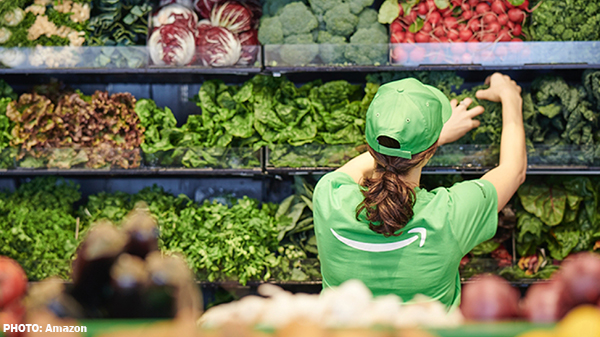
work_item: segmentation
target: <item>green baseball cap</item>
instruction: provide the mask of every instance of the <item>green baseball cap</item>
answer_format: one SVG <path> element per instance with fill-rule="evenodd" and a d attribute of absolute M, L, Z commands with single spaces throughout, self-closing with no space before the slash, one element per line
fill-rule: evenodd
<path fill-rule="evenodd" d="M 433 145 L 439 138 L 443 125 L 451 117 L 452 109 L 448 99 L 439 89 L 423 84 L 414 78 L 409 78 L 384 84 L 379 88 L 368 110 L 366 118 L 366 141 L 376 152 L 386 155 L 410 159 L 413 155 L 423 152 Z M 400 148 L 392 148 L 381 145 L 378 141 L 379 136 L 386 136 L 395 140 L 400 144 Z"/>

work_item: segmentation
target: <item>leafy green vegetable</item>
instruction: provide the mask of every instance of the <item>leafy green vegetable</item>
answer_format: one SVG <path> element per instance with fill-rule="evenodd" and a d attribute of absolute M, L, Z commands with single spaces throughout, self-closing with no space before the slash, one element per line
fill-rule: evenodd
<path fill-rule="evenodd" d="M 67 278 L 70 273 L 70 264 L 79 240 L 75 237 L 77 221 L 73 215 L 73 204 L 80 199 L 79 187 L 72 183 L 52 177 L 35 179 L 22 185 L 13 194 L 5 193 L 0 193 L 0 239 L 3 243 L 0 247 L 0 255 L 5 255 L 16 260 L 22 265 L 30 280 L 39 280 L 52 276 Z"/>
<path fill-rule="evenodd" d="M 121 46 L 144 45 L 148 34 L 148 23 L 147 18 L 152 9 L 153 2 L 148 0 L 126 0 L 122 1 L 108 0 L 92 0 L 93 8 L 89 22 L 90 38 L 87 45 L 94 46 Z"/>
<path fill-rule="evenodd" d="M 600 33 L 597 28 L 600 23 L 600 7 L 595 1 L 577 0 L 572 0 L 568 1 L 536 1 L 531 5 L 538 7 L 532 12 L 530 30 L 533 40 L 544 41 L 592 41 L 600 39 Z"/>

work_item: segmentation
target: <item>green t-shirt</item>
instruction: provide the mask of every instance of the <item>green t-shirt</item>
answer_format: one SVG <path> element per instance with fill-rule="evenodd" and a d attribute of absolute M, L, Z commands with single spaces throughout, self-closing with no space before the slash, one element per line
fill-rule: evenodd
<path fill-rule="evenodd" d="M 496 231 L 498 218 L 497 205 L 497 194 L 494 186 L 487 180 L 474 180 L 458 183 L 450 188 L 438 188 L 429 192 L 417 187 L 413 217 L 404 228 L 401 235 L 387 238 L 369 229 L 367 220 L 361 215 L 361 221 L 356 219 L 356 208 L 364 198 L 357 183 L 346 173 L 332 172 L 320 179 L 315 189 L 313 199 L 315 228 L 324 288 L 337 286 L 350 279 L 359 279 L 373 292 L 374 296 L 394 294 L 409 302 L 415 294 L 423 294 L 437 300 L 450 307 L 460 304 L 460 285 L 459 266 L 461 258 L 478 244 L 493 237 Z"/>

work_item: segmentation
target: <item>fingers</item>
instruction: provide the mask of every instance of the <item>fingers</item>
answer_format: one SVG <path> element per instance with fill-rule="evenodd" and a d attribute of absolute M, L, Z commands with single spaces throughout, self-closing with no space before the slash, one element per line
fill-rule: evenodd
<path fill-rule="evenodd" d="M 481 123 L 479 120 L 474 120 L 470 121 L 472 122 L 472 129 L 479 127 Z"/>
<path fill-rule="evenodd" d="M 490 89 L 486 89 L 484 90 L 480 90 L 476 92 L 476 98 L 480 99 L 489 100 L 488 98 L 490 97 Z"/>
<path fill-rule="evenodd" d="M 464 99 L 461 103 L 465 108 L 465 109 L 469 107 L 472 103 L 474 101 L 470 98 L 468 97 Z"/>
<path fill-rule="evenodd" d="M 491 77 L 493 76 L 488 76 L 484 82 L 485 85 L 490 85 L 491 83 Z"/>
<path fill-rule="evenodd" d="M 452 99 L 450 102 L 451 106 L 452 109 L 456 108 L 458 104 L 457 100 L 456 99 Z"/>
<path fill-rule="evenodd" d="M 485 110 L 482 106 L 478 106 L 474 108 L 467 111 L 467 114 L 469 118 L 473 118 L 477 116 L 482 114 Z"/>

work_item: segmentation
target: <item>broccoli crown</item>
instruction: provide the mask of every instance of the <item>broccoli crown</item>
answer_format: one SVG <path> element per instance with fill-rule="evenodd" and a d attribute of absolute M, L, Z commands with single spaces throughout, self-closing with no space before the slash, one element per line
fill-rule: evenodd
<path fill-rule="evenodd" d="M 315 58 L 319 51 L 319 46 L 313 42 L 313 34 L 307 33 L 309 34 L 290 35 L 284 39 L 284 45 L 281 46 L 280 51 L 280 57 L 283 62 L 291 66 L 299 66 L 308 64 Z"/>
<path fill-rule="evenodd" d="M 376 22 L 367 28 L 375 29 L 379 31 L 383 34 L 387 36 L 388 36 L 388 31 L 385 25 L 381 24 L 377 22 Z"/>
<path fill-rule="evenodd" d="M 350 39 L 350 44 L 346 45 L 345 57 L 351 62 L 361 65 L 378 65 L 382 63 L 386 63 L 388 54 L 387 35 L 376 28 L 363 29 L 365 28 L 356 31 L 356 32 Z"/>
<path fill-rule="evenodd" d="M 319 53 L 321 60 L 324 64 L 340 64 L 346 62 L 344 55 L 346 47 L 347 42 L 345 37 L 341 36 L 332 36 L 329 32 L 325 31 L 320 31 L 318 36 L 319 48 Z"/>
<path fill-rule="evenodd" d="M 370 28 L 374 23 L 378 23 L 377 19 L 378 15 L 377 11 L 371 8 L 365 8 L 358 16 L 358 23 L 356 28 L 358 29 L 365 28 Z"/>
<path fill-rule="evenodd" d="M 323 14 L 330 9 L 340 4 L 342 4 L 343 0 L 309 0 L 309 3 L 313 12 L 318 15 Z"/>
<path fill-rule="evenodd" d="M 264 2 L 263 7 L 263 17 L 266 16 L 274 16 L 278 15 L 279 11 L 288 4 L 294 2 L 299 1 L 297 0 L 268 0 Z"/>
<path fill-rule="evenodd" d="M 572 0 L 570 1 L 546 1 L 540 2 L 538 7 L 532 14 L 532 29 L 530 30 L 533 40 L 553 41 L 555 40 L 574 41 L 590 41 L 600 39 L 600 31 L 597 27 L 600 22 L 600 8 L 596 1 L 578 0 Z"/>
<path fill-rule="evenodd" d="M 278 18 L 266 18 L 262 17 L 258 33 L 258 38 L 261 44 L 265 45 L 268 44 L 282 44 L 284 40 L 282 26 Z"/>
<path fill-rule="evenodd" d="M 303 34 L 308 33 L 318 27 L 318 22 L 315 16 L 303 2 L 294 2 L 283 7 L 278 16 L 277 16 L 283 28 L 283 35 L 286 36 L 297 34 Z"/>
<path fill-rule="evenodd" d="M 326 25 L 327 29 L 332 35 L 336 35 L 348 37 L 355 31 L 356 26 L 358 23 L 358 17 L 351 13 L 349 4 L 344 3 L 336 6 L 326 12 L 324 18 Z"/>
<path fill-rule="evenodd" d="M 374 2 L 374 0 L 345 0 L 345 1 L 350 7 L 350 11 L 354 14 L 358 15 L 364 8 L 371 6 Z"/>

